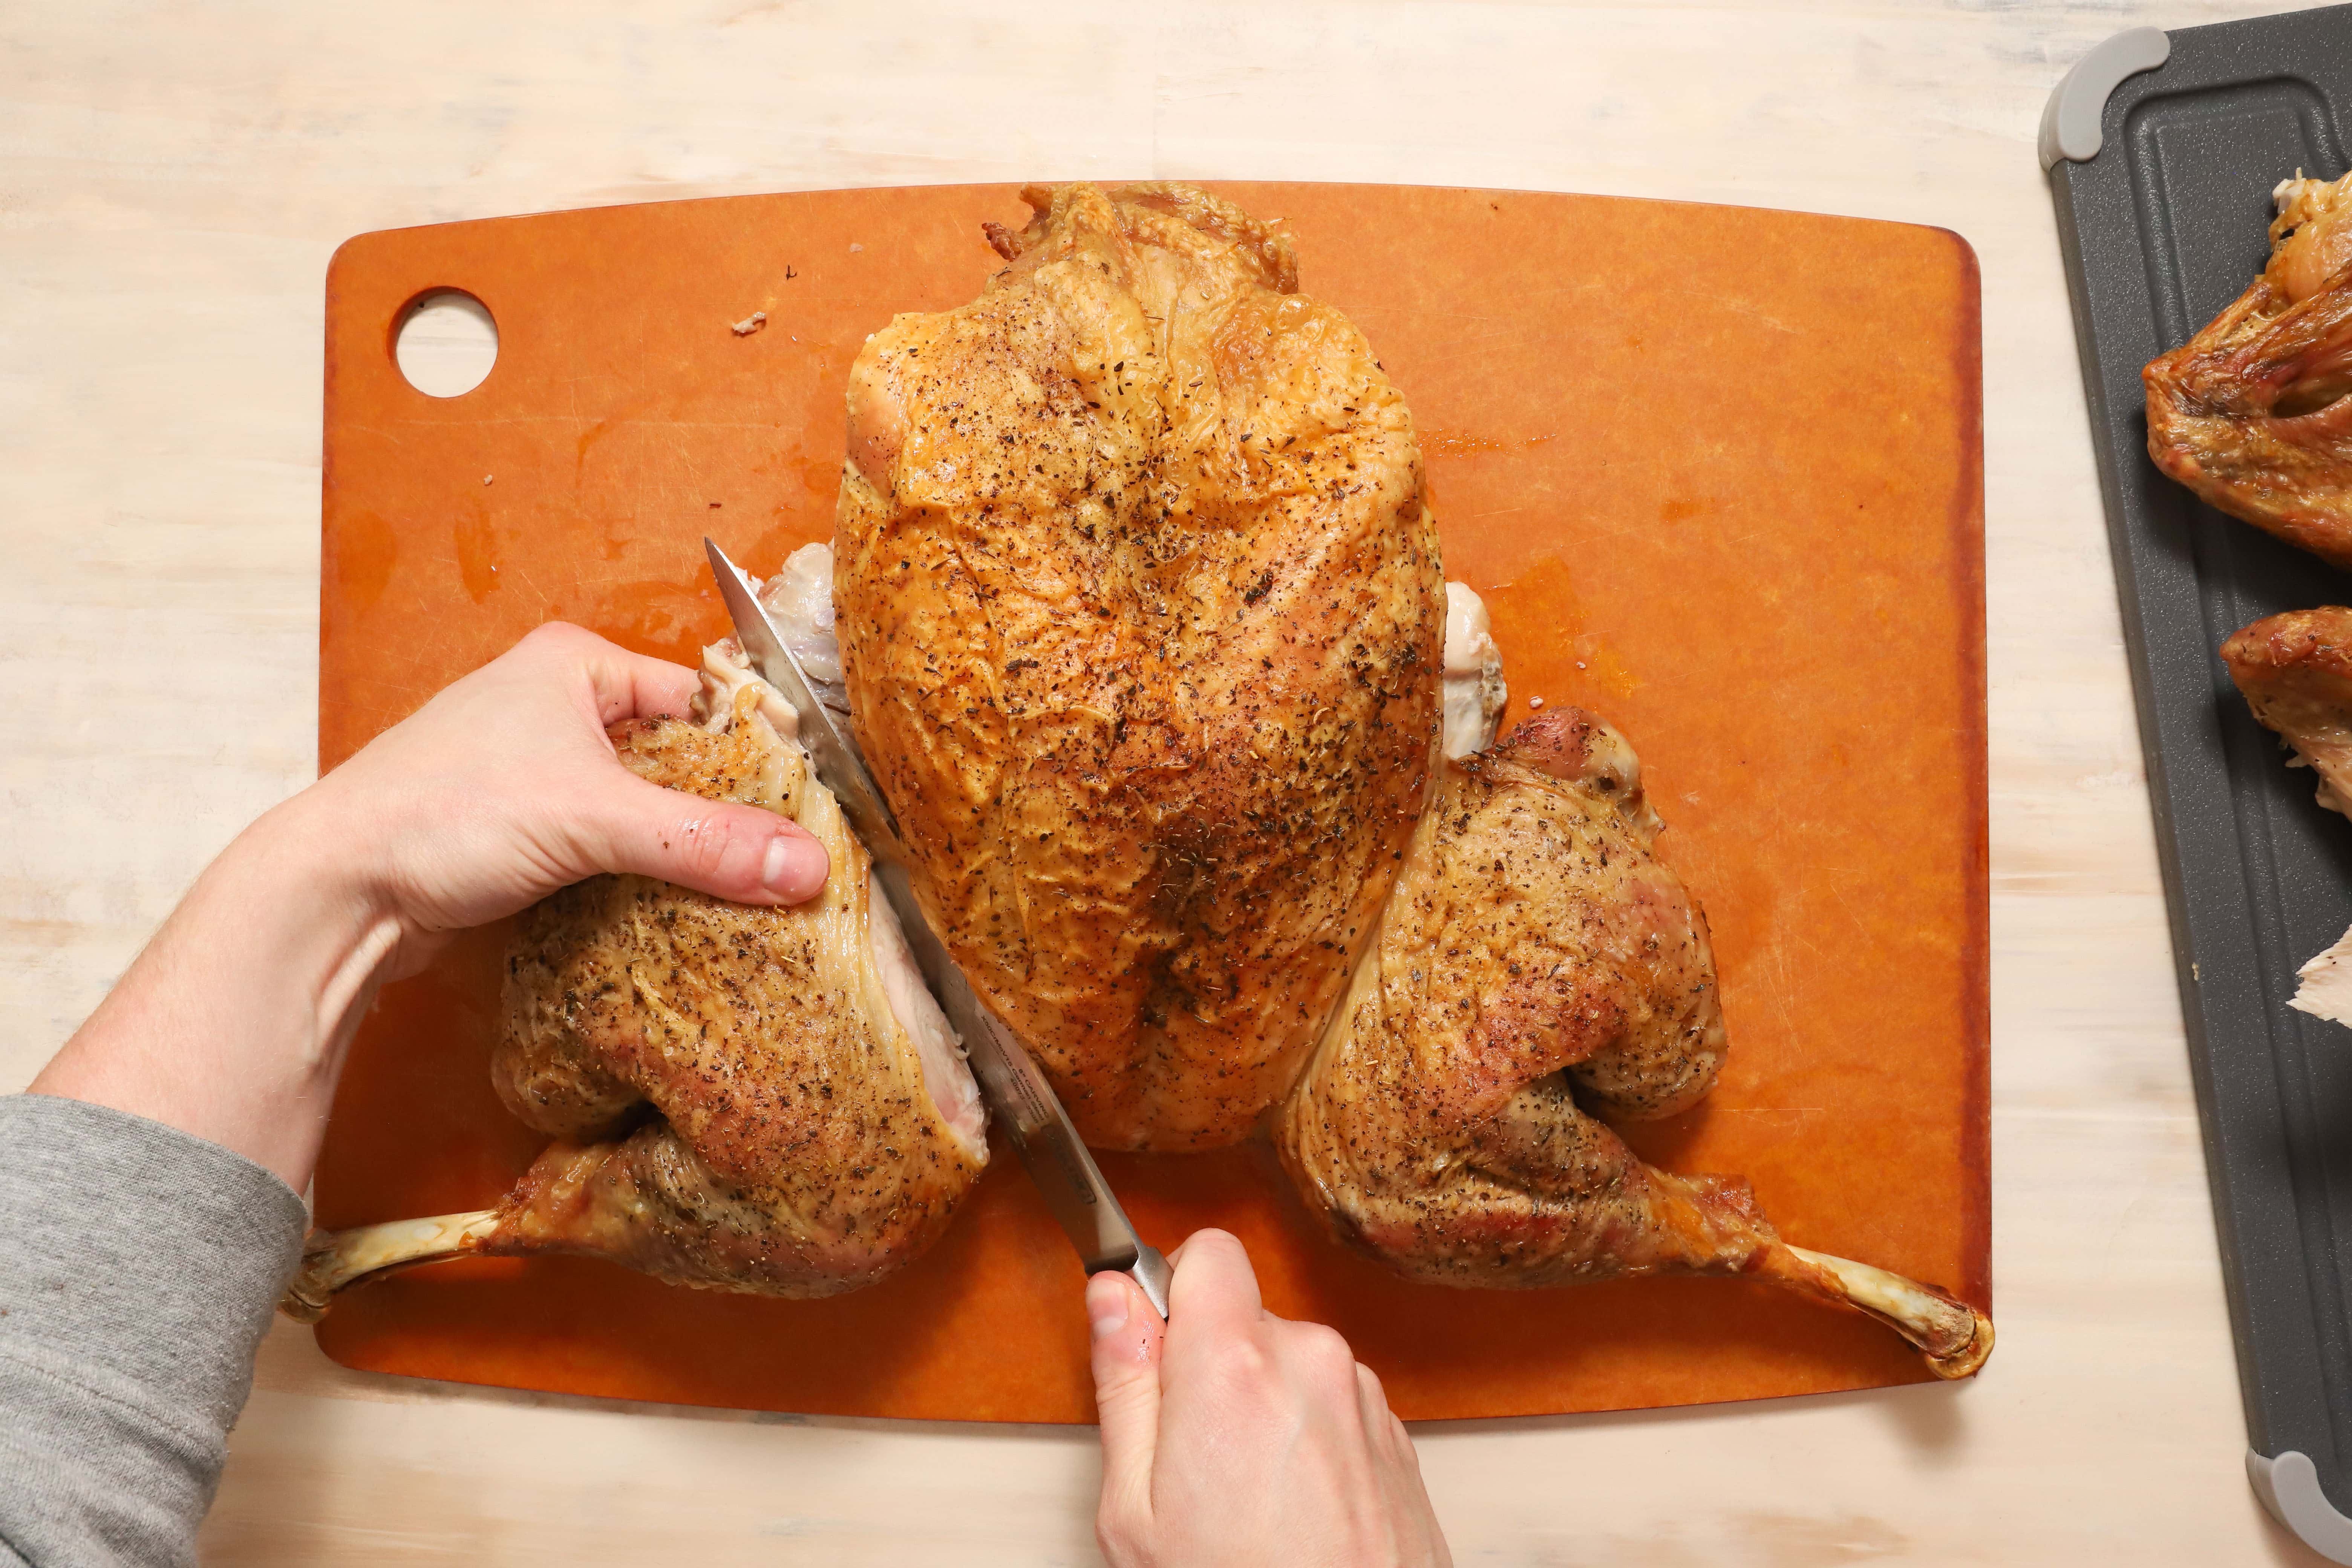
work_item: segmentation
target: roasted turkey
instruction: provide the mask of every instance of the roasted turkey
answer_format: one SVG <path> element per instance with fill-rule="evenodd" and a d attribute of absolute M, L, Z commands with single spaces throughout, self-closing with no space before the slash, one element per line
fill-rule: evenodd
<path fill-rule="evenodd" d="M 2221 656 L 2257 721 L 2280 734 L 2293 750 L 2292 765 L 2308 765 L 2316 772 L 2318 804 L 2341 814 L 2352 799 L 2352 607 L 2326 606 L 2274 615 L 2241 628 L 2222 644 Z"/>
<path fill-rule="evenodd" d="M 1744 1184 L 1726 1178 L 1677 1179 L 1646 1171 L 1592 1112 L 1643 1121 L 1687 1110 L 1713 1088 L 1726 1039 L 1705 918 L 1677 878 L 1650 853 L 1660 823 L 1643 797 L 1634 754 L 1615 731 L 1576 708 L 1553 708 L 1450 767 L 1419 826 L 1375 942 L 1277 1125 L 1276 1145 L 1302 1188 L 1347 1236 L 1414 1276 L 1443 1283 L 1531 1285 L 1745 1261 L 1752 1238 Z"/>
<path fill-rule="evenodd" d="M 525 913 L 509 952 L 493 1083 L 518 1119 L 555 1140 L 499 1205 L 488 1210 L 314 1235 L 285 1308 L 315 1318 L 335 1290 L 381 1269 L 455 1255 L 562 1252 L 599 1256 L 681 1285 L 792 1297 L 823 1297 L 868 1285 L 920 1255 L 940 1234 L 987 1160 L 983 1111 L 971 1074 L 832 795 L 812 776 L 789 707 L 754 675 L 731 640 L 709 650 L 693 714 L 617 725 L 611 735 L 620 759 L 642 777 L 701 796 L 754 805 L 793 818 L 825 844 L 833 871 L 820 898 L 795 909 L 751 909 L 647 878 L 606 875 L 562 891 Z M 830 553 L 816 546 L 772 581 L 764 599 L 817 675 L 828 672 L 822 608 Z"/>
<path fill-rule="evenodd" d="M 1783 1243 L 1738 1176 L 1677 1176 L 1646 1166 L 1602 1120 L 1648 1121 L 1686 1110 L 1712 1089 L 1727 1045 L 1706 918 L 1678 878 L 1652 854 L 1661 823 L 1645 800 L 1634 752 L 1611 726 L 1577 708 L 1556 708 L 1521 724 L 1500 743 L 1445 765 L 1370 952 L 1276 1129 L 1276 1143 L 1303 1197 L 1343 1238 L 1413 1279 L 1456 1287 L 1528 1288 L 1663 1273 L 1755 1274 L 1863 1309 L 1903 1331 L 1948 1377 L 1974 1371 L 1990 1347 L 1990 1324 L 1944 1293 L 1874 1268 Z"/>
<path fill-rule="evenodd" d="M 1336 310 L 1297 293 L 1295 258 L 1279 232 L 1186 186 L 1028 189 L 1032 223 L 991 236 L 1009 263 L 970 306 L 894 321 L 853 367 L 835 581 L 845 682 L 863 744 L 909 838 L 919 894 L 969 975 L 1039 1057 L 1091 1141 L 1171 1151 L 1235 1142 L 1267 1121 L 1305 1198 L 1344 1238 L 1412 1277 L 1459 1286 L 1532 1286 L 1658 1271 L 1759 1273 L 1893 1322 L 1948 1376 L 1972 1372 L 1990 1348 L 1990 1324 L 1938 1290 L 1783 1244 L 1734 1177 L 1678 1178 L 1643 1166 L 1603 1122 L 1681 1110 L 1710 1089 L 1725 1045 L 1704 916 L 1660 861 L 1631 749 L 1603 723 L 1573 710 L 1547 715 L 1486 752 L 1504 690 L 1477 597 L 1444 581 L 1410 415 L 1360 334 Z"/>
<path fill-rule="evenodd" d="M 991 236 L 1008 264 L 970 306 L 896 319 L 855 363 L 828 603 L 813 546 L 767 592 L 810 627 L 837 611 L 841 678 L 864 751 L 903 830 L 919 901 L 973 984 L 1037 1056 L 1090 1141 L 1129 1150 L 1209 1149 L 1269 1130 L 1305 1200 L 1343 1238 L 1412 1278 L 1456 1287 L 1531 1287 L 1665 1271 L 1760 1275 L 1881 1317 L 1953 1377 L 1982 1363 L 1991 1325 L 1940 1290 L 1782 1242 L 1737 1177 L 1670 1175 L 1642 1163 L 1606 1123 L 1681 1111 L 1711 1089 L 1727 1045 L 1704 914 L 1652 847 L 1658 831 L 1631 746 L 1595 716 L 1555 709 L 1492 745 L 1506 688 L 1483 604 L 1444 576 L 1411 416 L 1359 331 L 1338 311 L 1301 295 L 1286 237 L 1189 186 L 1031 188 L 1032 223 Z M 789 740 L 789 718 L 725 644 L 709 654 L 701 730 L 677 721 L 615 736 L 625 758 L 652 778 L 789 810 L 825 838 L 836 870 L 821 908 L 766 914 L 610 878 L 550 900 L 526 922 L 509 975 L 508 1035 L 496 1067 L 509 1105 L 561 1141 L 498 1210 L 323 1239 L 305 1301 L 361 1269 L 452 1251 L 590 1250 L 686 1283 L 808 1294 L 857 1285 L 920 1250 L 984 1157 L 969 1077 L 893 945 L 861 851 Z"/>
<path fill-rule="evenodd" d="M 2272 616 L 2242 628 L 2224 642 L 2220 654 L 2257 721 L 2281 735 L 2289 749 L 2289 766 L 2309 766 L 2317 774 L 2316 795 L 2319 805 L 2342 814 L 2352 801 L 2352 607 L 2327 606 Z M 2318 1016 L 2352 1025 L 2352 931 L 2301 967 L 2299 987 L 2290 1005 Z"/>
<path fill-rule="evenodd" d="M 869 340 L 849 373 L 849 455 L 837 511 L 835 600 L 849 697 L 861 742 L 906 833 L 925 910 L 977 990 L 1029 1045 L 1090 1142 L 1124 1149 L 1198 1150 L 1243 1140 L 1294 1079 L 1384 905 L 1430 784 L 1438 725 L 1445 595 L 1410 414 L 1360 333 L 1338 310 L 1298 293 L 1287 237 L 1201 192 L 1178 185 L 1024 191 L 1037 216 L 1023 232 L 994 231 L 1009 264 L 971 305 L 898 318 Z"/>
<path fill-rule="evenodd" d="M 2245 520 L 2341 567 L 2352 568 L 2352 401 L 2342 400 L 2352 381 L 2352 176 L 2327 183 L 2298 176 L 2275 188 L 2271 258 L 2246 292 L 2181 347 L 2154 360 L 2144 369 L 2148 453 L 2158 468 L 2219 510 Z"/>

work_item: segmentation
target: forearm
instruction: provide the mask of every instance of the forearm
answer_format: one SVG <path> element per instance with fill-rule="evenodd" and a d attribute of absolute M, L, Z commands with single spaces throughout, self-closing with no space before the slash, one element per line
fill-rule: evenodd
<path fill-rule="evenodd" d="M 22 1096 L 0 1097 L 0 1563 L 184 1560 L 250 1376 L 250 1360 L 300 1247 L 302 1204 L 349 1039 L 382 979 L 415 971 L 446 935 L 512 914 L 559 889 L 602 872 L 636 873 L 759 906 L 799 902 L 822 889 L 824 849 L 794 824 L 753 805 L 681 795 L 635 777 L 614 757 L 606 725 L 685 709 L 697 686 L 692 672 L 628 653 L 575 628 L 551 625 L 441 694 L 316 784 L 253 825 L 214 863 L 100 1008 Z"/>
<path fill-rule="evenodd" d="M 22 1096 L 0 1099 L 0 1563 L 186 1562 L 224 1459 L 226 1436 L 249 1389 L 252 1357 L 299 1251 L 306 1216 L 296 1190 L 308 1183 L 348 1038 L 404 931 L 311 791 L 263 816 L 220 855 L 99 1009 Z"/>
<path fill-rule="evenodd" d="M 223 1462 L 226 1436 L 249 1390 L 252 1360 L 277 1295 L 298 1257 L 304 1219 L 300 1200 L 268 1171 L 221 1148 L 103 1107 L 35 1094 L 0 1097 L 0 1563 L 185 1563 Z"/>
<path fill-rule="evenodd" d="M 82 1100 L 162 1122 L 252 1159 L 298 1191 L 307 1185 L 348 1040 L 402 939 L 402 928 L 308 791 L 257 820 L 212 865 L 103 1004 L 31 1085 L 34 1092 Z"/>

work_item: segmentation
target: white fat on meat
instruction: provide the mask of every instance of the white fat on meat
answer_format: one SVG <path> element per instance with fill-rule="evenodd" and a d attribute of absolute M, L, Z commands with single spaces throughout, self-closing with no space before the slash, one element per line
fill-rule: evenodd
<path fill-rule="evenodd" d="M 961 1046 L 921 976 L 897 917 L 877 879 L 869 875 L 868 934 L 871 953 L 894 1019 L 916 1047 L 927 1089 L 942 1121 L 969 1154 L 985 1159 L 986 1111 Z M 777 574 L 753 589 L 779 635 L 802 666 L 821 702 L 846 712 L 832 597 L 832 552 L 828 544 L 805 544 L 789 556 Z M 705 647 L 697 714 L 711 732 L 724 732 L 739 710 L 739 694 L 749 687 L 758 691 L 757 712 L 784 739 L 798 746 L 797 716 L 778 692 L 757 676 L 736 638 Z"/>
<path fill-rule="evenodd" d="M 925 1086 L 944 1122 L 971 1156 L 985 1158 L 986 1112 L 963 1049 L 919 972 L 897 915 L 877 875 L 869 874 L 869 933 L 876 963 L 894 1016 L 916 1046 L 921 1063 Z"/>
<path fill-rule="evenodd" d="M 1446 586 L 1446 616 L 1443 669 L 1443 750 L 1447 759 L 1458 759 L 1486 749 L 1492 742 L 1507 694 L 1498 649 L 1492 637 L 1489 615 L 1479 595 L 1459 582 L 1448 582 Z"/>
<path fill-rule="evenodd" d="M 740 695 L 748 689 L 757 690 L 757 711 L 782 739 L 797 742 L 798 718 L 781 694 L 757 677 L 737 638 L 731 637 L 703 649 L 699 695 L 696 700 L 695 716 L 702 728 L 714 734 L 725 733 L 733 723 Z"/>
<path fill-rule="evenodd" d="M 2289 1005 L 2309 1015 L 2352 1026 L 2352 929 L 2332 946 L 2300 967 L 2298 989 Z"/>
<path fill-rule="evenodd" d="M 761 605 L 823 702 L 828 708 L 847 711 L 832 595 L 834 567 L 832 549 L 825 543 L 810 543 L 788 555 L 780 571 L 757 591 Z"/>
<path fill-rule="evenodd" d="M 847 712 L 832 599 L 833 554 L 829 545 L 813 542 L 793 552 L 764 585 L 751 578 L 753 591 L 774 627 L 802 668 L 821 703 L 844 713 Z M 798 717 L 775 690 L 759 680 L 737 638 L 731 637 L 705 648 L 702 672 L 704 728 L 721 733 L 731 721 L 738 693 L 749 686 L 760 689 L 760 711 L 782 738 L 797 740 Z"/>

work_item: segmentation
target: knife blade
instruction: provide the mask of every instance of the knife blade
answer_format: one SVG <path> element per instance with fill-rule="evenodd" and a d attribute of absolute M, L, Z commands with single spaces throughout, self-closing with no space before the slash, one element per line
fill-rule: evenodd
<path fill-rule="evenodd" d="M 1167 1316 L 1170 1268 L 1161 1253 L 1140 1239 L 1044 1074 L 1008 1027 L 980 998 L 930 926 L 912 891 L 909 863 L 896 818 L 865 763 L 845 713 L 826 706 L 761 605 L 747 578 L 712 541 L 705 539 L 709 563 L 740 641 L 754 669 L 793 708 L 817 779 L 834 793 L 847 821 L 876 862 L 877 881 L 898 921 L 918 966 L 963 1045 L 986 1104 L 1004 1127 L 1034 1184 L 1080 1256 L 1087 1273 L 1122 1271 L 1133 1278 L 1163 1319 Z"/>

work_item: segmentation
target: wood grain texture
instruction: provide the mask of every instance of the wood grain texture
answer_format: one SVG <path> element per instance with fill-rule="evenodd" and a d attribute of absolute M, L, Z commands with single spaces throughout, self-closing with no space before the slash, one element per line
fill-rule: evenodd
<path fill-rule="evenodd" d="M 2104 532 L 2052 219 L 2031 139 L 2048 87 L 2091 44 L 2123 26 L 2186 26 L 2282 7 L 2263 0 L 1994 6 L 1895 0 L 1749 0 L 1716 5 L 1444 3 L 875 7 L 853 4 L 310 7 L 160 1 L 25 10 L 0 57 L 1 529 L 0 658 L 48 725 L 0 763 L 0 989 L 15 1005 L 0 1082 L 21 1084 L 88 1010 L 211 852 L 313 770 L 322 278 L 335 245 L 365 229 L 609 202 L 847 185 L 1121 174 L 1471 184 L 1746 203 L 1949 226 L 1977 248 L 1984 276 L 1993 970 L 1994 1262 L 2003 1345 L 1979 1383 L 1666 1413 L 1423 1427 L 1422 1459 L 1461 1562 L 1561 1564 L 2309 1563 L 2244 1489 L 2240 1415 Z M 385 1380 L 334 1367 L 290 1324 L 271 1338 L 206 1542 L 220 1563 L 643 1562 L 893 1563 L 947 1552 L 972 1563 L 1087 1563 L 1094 1453 L 1087 1433 L 716 1416 Z M 131 615 L 149 657 L 121 657 Z"/>

